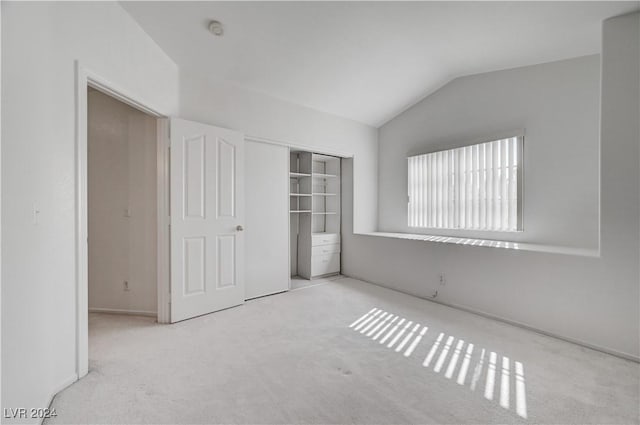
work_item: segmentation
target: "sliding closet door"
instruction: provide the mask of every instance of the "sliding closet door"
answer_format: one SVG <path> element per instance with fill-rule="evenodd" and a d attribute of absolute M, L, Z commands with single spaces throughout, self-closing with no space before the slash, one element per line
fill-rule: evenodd
<path fill-rule="evenodd" d="M 288 222 L 289 198 L 289 184 L 288 175 L 289 149 L 282 146 L 250 141 L 245 142 L 245 181 L 246 185 L 245 198 L 246 213 L 245 250 L 246 263 L 245 284 L 245 298 L 248 299 L 289 290 L 289 226 Z"/>

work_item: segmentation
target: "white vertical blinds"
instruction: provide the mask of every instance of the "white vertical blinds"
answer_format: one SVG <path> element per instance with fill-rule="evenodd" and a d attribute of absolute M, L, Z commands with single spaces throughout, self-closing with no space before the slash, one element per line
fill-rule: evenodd
<path fill-rule="evenodd" d="M 408 216 L 409 227 L 506 231 L 521 231 L 522 136 L 503 139 L 460 148 L 408 157 L 408 189 L 409 193 Z"/>

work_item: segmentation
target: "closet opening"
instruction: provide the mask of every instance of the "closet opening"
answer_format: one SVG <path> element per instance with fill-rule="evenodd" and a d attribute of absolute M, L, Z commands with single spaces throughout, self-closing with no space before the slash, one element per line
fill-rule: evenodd
<path fill-rule="evenodd" d="M 296 289 L 310 284 L 309 280 L 340 274 L 341 230 L 341 158 L 307 151 L 290 150 L 290 259 L 291 289 Z"/>
<path fill-rule="evenodd" d="M 91 337 L 95 328 L 108 326 L 114 330 L 136 324 L 147 325 L 157 316 L 157 254 L 158 232 L 157 179 L 158 169 L 157 142 L 157 118 L 130 106 L 92 87 L 87 87 L 87 190 L 89 347 L 96 343 Z M 150 316 L 136 318 L 131 316 Z"/>

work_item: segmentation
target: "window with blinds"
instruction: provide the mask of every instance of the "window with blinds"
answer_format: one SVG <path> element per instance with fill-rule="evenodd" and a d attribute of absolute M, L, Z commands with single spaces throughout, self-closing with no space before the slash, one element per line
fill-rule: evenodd
<path fill-rule="evenodd" d="M 518 231 L 522 229 L 522 163 L 523 137 L 512 137 L 470 146 L 414 156 L 408 158 L 408 223 L 409 227 L 448 229 L 460 229 L 502 231 Z"/>

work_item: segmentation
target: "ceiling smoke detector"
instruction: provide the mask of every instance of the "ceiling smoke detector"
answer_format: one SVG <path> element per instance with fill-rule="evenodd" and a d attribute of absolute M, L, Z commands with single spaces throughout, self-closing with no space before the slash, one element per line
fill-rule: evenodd
<path fill-rule="evenodd" d="M 209 31 L 216 36 L 222 36 L 224 32 L 223 26 L 222 23 L 216 20 L 211 20 L 208 26 Z"/>

